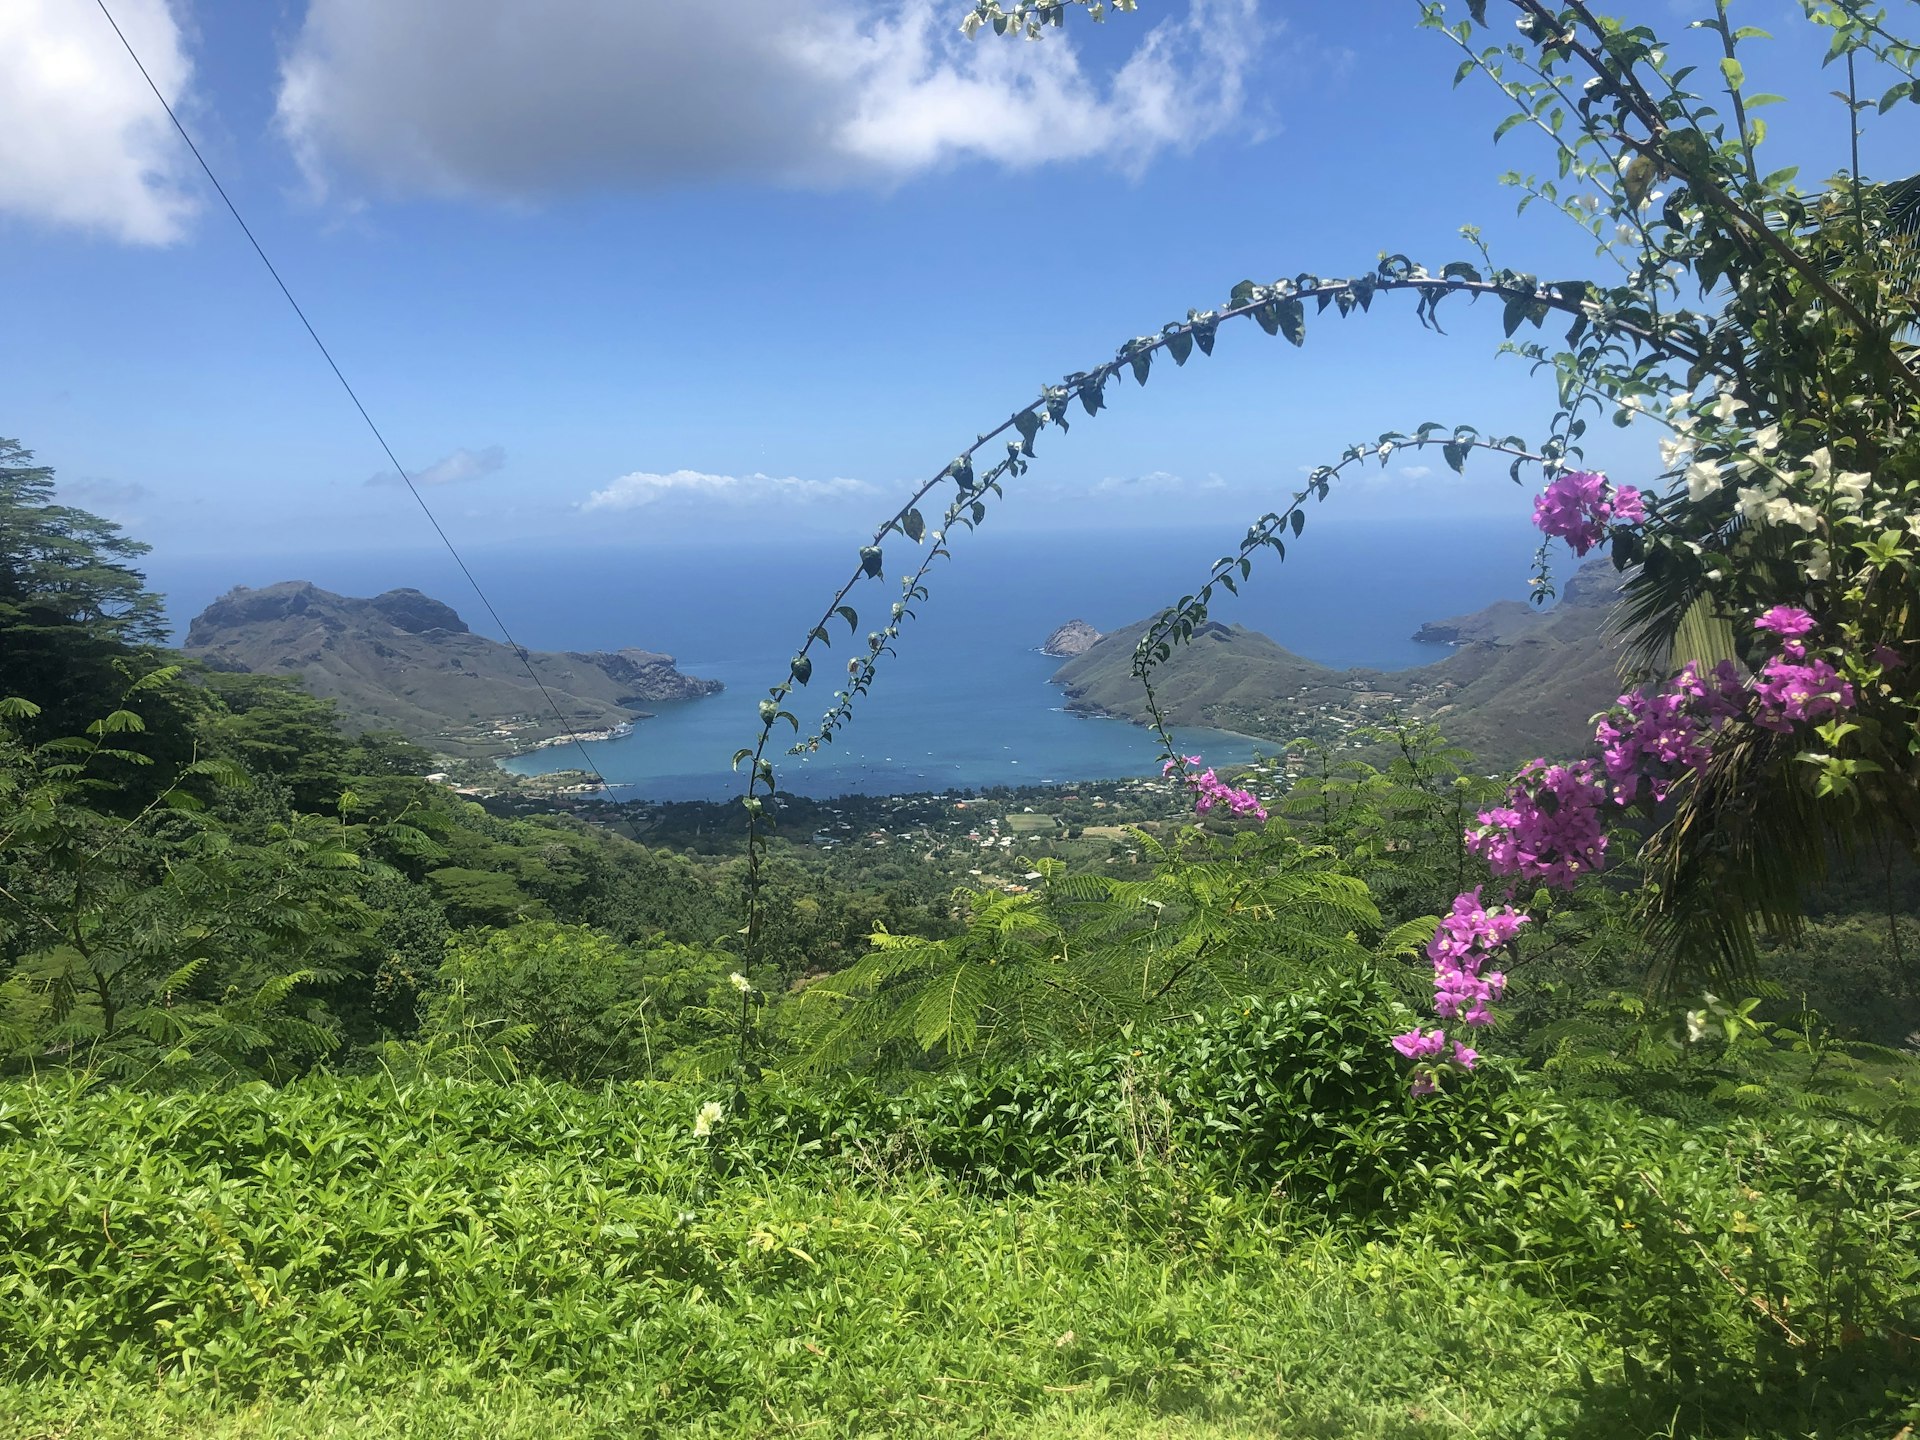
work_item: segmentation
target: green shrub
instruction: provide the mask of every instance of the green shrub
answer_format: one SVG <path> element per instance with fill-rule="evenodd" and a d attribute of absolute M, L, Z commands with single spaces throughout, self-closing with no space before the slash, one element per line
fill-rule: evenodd
<path fill-rule="evenodd" d="M 1840 1402 L 1858 1414 L 1887 1413 L 1920 1402 L 1920 1251 L 1913 1245 L 1914 1217 L 1920 1214 L 1920 1169 L 1905 1143 L 1865 1128 L 1798 1116 L 1687 1125 L 1620 1103 L 1564 1100 L 1521 1089 L 1487 1112 L 1454 1154 L 1415 1166 L 1404 1194 L 1426 1196 L 1396 1230 L 1400 1238 L 1472 1259 L 1537 1294 L 1567 1297 L 1605 1320 L 1628 1359 L 1629 1384 L 1651 1415 L 1662 1404 L 1679 1404 L 1698 1425 L 1786 1423 L 1795 1404 L 1812 1411 Z"/>
<path fill-rule="evenodd" d="M 715 1027 L 714 997 L 724 993 L 729 956 L 665 942 L 651 949 L 622 945 L 589 926 L 530 921 L 506 929 L 469 934 L 450 946 L 429 999 L 419 1046 L 399 1055 L 426 1069 L 500 1080 L 520 1072 L 591 1086 L 605 1081 L 650 1078 L 677 1052 L 698 1046 Z"/>
<path fill-rule="evenodd" d="M 1352 1216 L 1379 1211 L 1412 1160 L 1445 1154 L 1462 1124 L 1505 1079 L 1492 1073 L 1467 1081 L 1466 1094 L 1414 1102 L 1386 1037 L 1411 1021 L 1377 974 L 1324 975 L 1277 1000 L 1246 999 L 1143 1034 L 1114 1050 L 1073 1051 L 926 1080 L 890 1098 L 868 1085 L 812 1086 L 774 1085 L 745 1094 L 723 1133 L 723 1149 L 736 1163 L 785 1164 L 810 1156 L 855 1156 L 928 1165 L 975 1185 L 1029 1189 L 1046 1180 L 1175 1162 L 1217 1183 L 1278 1188 L 1300 1204 Z"/>

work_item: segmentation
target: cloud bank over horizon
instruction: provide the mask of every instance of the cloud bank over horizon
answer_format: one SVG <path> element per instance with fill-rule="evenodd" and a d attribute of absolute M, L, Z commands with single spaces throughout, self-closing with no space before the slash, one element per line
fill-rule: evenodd
<path fill-rule="evenodd" d="M 936 0 L 890 0 L 861 13 L 816 0 L 741 0 L 728 7 L 693 7 L 656 1 L 554 0 L 536 11 L 510 0 L 313 0 L 282 64 L 277 120 L 317 190 L 362 183 L 392 194 L 482 198 L 515 204 L 566 193 L 738 180 L 816 187 L 889 184 L 967 158 L 1019 169 L 1066 160 L 1099 160 L 1135 172 L 1164 150 L 1183 150 L 1244 121 L 1246 84 L 1264 33 L 1256 0 L 1194 0 L 1187 16 L 1148 25 L 1135 18 L 1114 22 L 1132 47 L 1108 75 L 1091 74 L 1068 32 L 1051 31 L 1043 43 L 959 37 L 952 9 Z"/>
<path fill-rule="evenodd" d="M 843 477 L 820 480 L 770 476 L 757 473 L 745 476 L 719 475 L 683 469 L 670 473 L 634 472 L 619 477 L 581 502 L 578 509 L 586 512 L 631 510 L 672 499 L 740 504 L 772 501 L 798 503 L 875 494 L 877 488 L 867 482 Z"/>

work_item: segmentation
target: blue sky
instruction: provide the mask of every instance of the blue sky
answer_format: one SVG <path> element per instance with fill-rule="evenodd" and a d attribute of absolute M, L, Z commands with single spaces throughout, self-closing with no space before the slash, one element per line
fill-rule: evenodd
<path fill-rule="evenodd" d="M 1249 0 L 1141 0 L 1139 12 L 1029 43 L 959 38 L 960 5 L 887 0 L 856 10 L 812 0 L 742 0 L 723 8 L 624 0 L 108 0 L 452 536 L 463 544 L 642 546 L 868 528 L 911 486 L 1039 388 L 1251 278 L 1354 272 L 1388 249 L 1437 265 L 1465 253 L 1457 228 L 1481 223 L 1503 262 L 1549 274 L 1598 273 L 1590 241 L 1553 215 L 1517 217 L 1499 172 L 1544 163 L 1519 135 L 1490 144 L 1503 102 L 1484 84 L 1452 89 L 1455 53 L 1417 26 L 1412 0 L 1288 6 Z M 0 249 L 9 341 L 0 350 L 0 426 L 58 469 L 72 501 L 112 516 L 168 554 L 419 547 L 426 525 L 230 219 L 191 166 L 91 0 L 9 0 L 0 24 Z M 1106 529 L 1245 519 L 1353 439 L 1431 419 L 1539 434 L 1552 395 L 1496 349 L 1498 315 L 1454 309 L 1446 338 L 1419 329 L 1407 306 L 1381 301 L 1370 318 L 1312 324 L 1304 351 L 1236 326 L 1211 360 L 1160 369 L 1098 420 L 1050 437 L 995 526 Z M 1844 163 L 1845 124 L 1794 4 L 1744 0 L 1736 14 L 1784 37 L 1749 59 L 1749 72 L 1797 102 L 1775 110 L 1779 159 L 1820 176 Z M 1349 496 L 1355 518 L 1522 509 L 1503 473 L 1403 475 L 1397 467 Z M 1652 465 L 1652 437 L 1607 433 L 1594 457 L 1630 479 Z M 1868 132 L 1865 170 L 1906 174 L 1911 129 Z M 1691 10 L 1658 1 L 1634 9 L 1675 30 Z"/>

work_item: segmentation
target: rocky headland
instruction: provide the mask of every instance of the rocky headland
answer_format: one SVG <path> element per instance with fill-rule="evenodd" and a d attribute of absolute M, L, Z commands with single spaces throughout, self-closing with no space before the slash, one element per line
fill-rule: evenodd
<path fill-rule="evenodd" d="M 1102 638 L 1101 632 L 1084 620 L 1073 619 L 1055 629 L 1039 649 L 1041 653 L 1050 657 L 1066 659 L 1083 654 Z"/>
<path fill-rule="evenodd" d="M 369 598 L 340 596 L 305 581 L 288 581 L 257 589 L 239 587 L 212 603 L 191 624 L 183 650 L 216 669 L 297 675 L 312 693 L 335 701 L 348 725 L 359 730 L 391 728 L 440 753 L 475 757 L 500 756 L 533 748 L 569 730 L 602 736 L 647 717 L 647 704 L 700 698 L 722 690 L 720 682 L 683 675 L 671 656 L 632 647 L 612 652 L 524 652 L 524 660 L 505 644 L 474 634 L 454 609 L 414 589 L 397 589 Z M 529 666 L 552 698 L 552 706 L 528 675 Z"/>
<path fill-rule="evenodd" d="M 1452 645 L 1451 653 L 1431 664 L 1393 672 L 1326 667 L 1286 650 L 1259 632 L 1208 620 L 1155 673 L 1156 690 L 1167 716 L 1177 724 L 1217 728 L 1283 743 L 1299 738 L 1343 745 L 1350 731 L 1391 719 L 1430 720 L 1492 767 L 1509 767 L 1537 755 L 1578 754 L 1591 740 L 1590 716 L 1611 704 L 1619 689 L 1616 649 L 1606 629 L 1621 581 L 1609 561 L 1596 557 L 1567 580 L 1558 604 L 1543 613 L 1519 601 L 1500 601 L 1476 613 L 1423 625 L 1416 638 Z M 1142 621 L 1110 633 L 1060 667 L 1053 676 L 1072 712 L 1147 721 L 1142 691 L 1131 671 L 1133 649 L 1150 622 Z"/>

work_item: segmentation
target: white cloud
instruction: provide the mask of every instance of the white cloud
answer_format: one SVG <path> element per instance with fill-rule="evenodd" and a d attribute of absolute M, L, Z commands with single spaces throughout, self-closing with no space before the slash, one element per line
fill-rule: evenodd
<path fill-rule="evenodd" d="M 283 63 L 278 118 L 317 187 L 343 169 L 392 192 L 482 196 L 511 201 L 587 189 L 638 187 L 733 178 L 819 186 L 888 182 L 957 160 L 980 159 L 1017 168 L 1064 160 L 1099 159 L 1135 170 L 1164 150 L 1188 147 L 1239 122 L 1261 32 L 1257 0 L 1193 0 L 1188 15 L 1154 24 L 1123 16 L 1108 25 L 1132 44 L 1127 59 L 1104 74 L 1091 74 L 1068 31 L 1035 43 L 959 36 L 950 0 L 883 0 L 875 7 L 844 7 L 825 0 L 737 0 L 726 6 L 691 6 L 676 0 L 408 0 L 313 0 Z"/>
<path fill-rule="evenodd" d="M 412 474 L 415 485 L 421 487 L 441 486 L 479 478 L 498 472 L 505 464 L 506 456 L 503 447 L 495 445 L 476 451 L 462 447 Z M 398 486 L 402 481 L 392 470 L 371 476 L 365 483 L 371 486 Z"/>
<path fill-rule="evenodd" d="M 1227 488 L 1225 480 L 1217 474 L 1210 474 L 1203 479 L 1195 480 L 1167 471 L 1153 471 L 1140 475 L 1123 477 L 1107 476 L 1079 493 L 1086 498 L 1158 497 L 1223 490 Z"/>
<path fill-rule="evenodd" d="M 184 182 L 190 158 L 154 96 L 98 8 L 68 0 L 3 0 L 0 11 L 0 211 L 42 223 L 99 232 L 129 244 L 168 244 L 181 238 L 198 205 Z M 119 0 L 114 15 L 167 101 L 178 109 L 192 73 L 179 24 L 166 0 Z"/>
<path fill-rule="evenodd" d="M 1425 465 L 1407 465 L 1399 467 L 1399 474 L 1403 477 L 1408 479 L 1417 480 L 1426 478 L 1433 474 L 1432 467 Z"/>
<path fill-rule="evenodd" d="M 875 487 L 856 479 L 838 478 L 817 481 L 763 475 L 732 476 L 681 470 L 669 473 L 633 472 L 619 477 L 604 488 L 593 492 L 581 505 L 581 510 L 621 510 L 641 507 L 670 498 L 737 504 L 762 501 L 801 502 L 873 493 Z"/>

